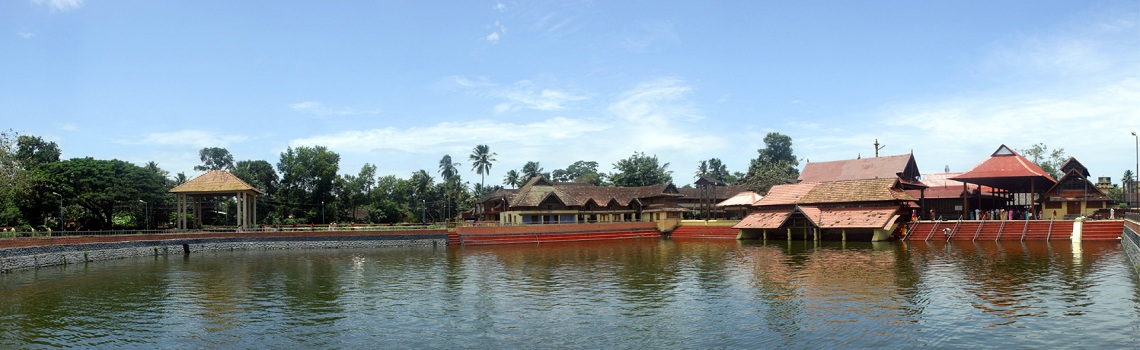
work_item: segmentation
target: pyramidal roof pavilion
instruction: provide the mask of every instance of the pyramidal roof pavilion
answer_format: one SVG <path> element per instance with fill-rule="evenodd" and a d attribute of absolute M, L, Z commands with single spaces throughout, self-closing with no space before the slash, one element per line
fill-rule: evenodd
<path fill-rule="evenodd" d="M 1057 183 L 1048 173 L 1035 164 L 1003 144 L 987 159 L 970 170 L 949 179 L 962 182 L 997 188 L 1013 192 L 1028 193 L 1037 193 L 1047 190 Z"/>
<path fill-rule="evenodd" d="M 211 170 L 173 188 L 169 192 L 177 195 L 178 229 L 187 229 L 187 214 L 192 208 L 195 215 L 193 216 L 195 226 L 200 227 L 203 212 L 201 206 L 203 197 L 224 197 L 235 196 L 237 200 L 237 225 L 239 229 L 255 226 L 256 220 L 256 197 L 263 193 L 226 170 Z"/>

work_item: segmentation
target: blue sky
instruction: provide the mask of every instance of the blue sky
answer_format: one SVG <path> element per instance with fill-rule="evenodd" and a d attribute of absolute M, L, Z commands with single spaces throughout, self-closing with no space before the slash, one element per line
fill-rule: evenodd
<path fill-rule="evenodd" d="M 789 2 L 533 1 L 182 1 L 12 0 L 0 4 L 0 127 L 57 141 L 66 157 L 118 158 L 141 165 L 153 160 L 170 172 L 192 175 L 202 147 L 226 147 L 238 160 L 259 159 L 275 164 L 287 146 L 324 145 L 341 155 L 341 173 L 356 173 L 365 162 L 377 165 L 380 173 L 405 177 L 422 168 L 436 176 L 439 158 L 448 153 L 460 163 L 464 180 L 479 182 L 466 159 L 475 145 L 488 144 L 498 157 L 486 182 L 498 185 L 506 171 L 537 160 L 548 172 L 582 159 L 600 162 L 603 171 L 637 151 L 668 161 L 677 185 L 690 183 L 699 160 L 718 157 L 733 171 L 744 171 L 769 131 L 791 135 L 796 156 L 815 162 L 872 156 L 874 139 L 885 145 L 883 156 L 913 152 L 922 172 L 964 171 L 985 159 L 1002 143 L 1019 150 L 1041 141 L 1082 161 L 1095 176 L 1111 176 L 1114 182 L 1135 164 L 1133 129 L 1140 132 L 1140 3 L 1133 1 L 879 1 Z"/>

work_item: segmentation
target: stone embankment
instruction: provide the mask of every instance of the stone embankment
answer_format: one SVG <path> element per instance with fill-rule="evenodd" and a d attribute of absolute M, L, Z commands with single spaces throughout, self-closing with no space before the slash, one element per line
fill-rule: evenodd
<path fill-rule="evenodd" d="M 1140 272 L 1140 215 L 1133 214 L 1128 216 L 1125 220 L 1121 243 L 1132 265 L 1137 272 Z"/>
<path fill-rule="evenodd" d="M 154 256 L 174 254 L 188 254 L 215 251 L 296 249 L 336 249 L 417 246 L 447 246 L 447 230 L 434 230 L 298 232 L 210 233 L 187 233 L 101 236 L 80 236 L 0 239 L 0 273 L 7 273 L 11 270 L 144 256 Z"/>

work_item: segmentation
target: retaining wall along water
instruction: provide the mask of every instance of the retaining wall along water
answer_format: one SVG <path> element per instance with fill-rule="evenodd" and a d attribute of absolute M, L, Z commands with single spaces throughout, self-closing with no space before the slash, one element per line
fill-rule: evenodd
<path fill-rule="evenodd" d="M 256 237 L 243 236 L 237 232 L 228 237 L 217 237 L 133 240 L 131 236 L 121 236 L 122 242 L 108 242 L 47 245 L 0 249 L 0 273 L 6 273 L 12 270 L 134 257 L 197 253 L 215 251 L 297 249 L 334 249 L 418 246 L 447 246 L 447 234 L 445 230 L 420 230 L 395 233 L 360 232 L 354 235 L 322 235 L 318 232 L 305 235 L 293 235 L 278 237 L 267 236 L 260 234 Z"/>
<path fill-rule="evenodd" d="M 1124 250 L 1135 271 L 1140 272 L 1140 221 L 1133 220 L 1131 216 L 1125 222 L 1121 242 Z"/>

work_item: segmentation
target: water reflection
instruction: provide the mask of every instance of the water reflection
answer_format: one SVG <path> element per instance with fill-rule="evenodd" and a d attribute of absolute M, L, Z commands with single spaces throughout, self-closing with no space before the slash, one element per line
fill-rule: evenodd
<path fill-rule="evenodd" d="M 1029 347 L 1053 347 L 1075 343 L 1095 347 L 1137 341 L 1140 289 L 1117 244 L 1083 243 L 1078 254 L 1068 242 L 943 242 L 883 243 L 648 239 L 631 241 L 509 245 L 454 248 L 411 247 L 374 250 L 224 252 L 167 258 L 144 258 L 23 271 L 0 276 L 0 348 L 47 346 L 134 347 L 311 347 L 489 348 L 494 347 L 612 348 L 895 347 L 928 346 L 958 348 L 999 345 L 1006 341 Z"/>

